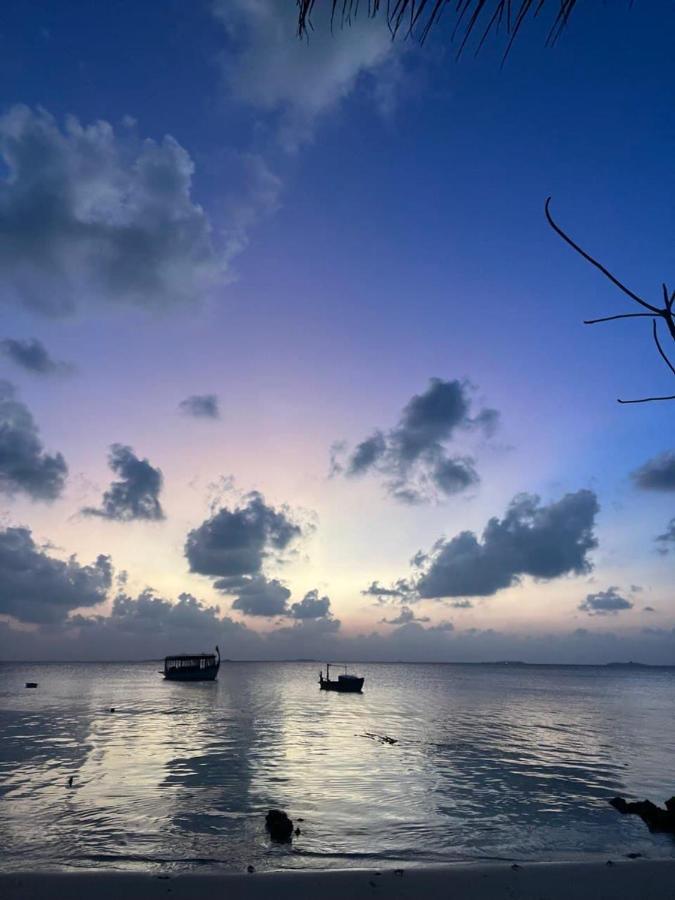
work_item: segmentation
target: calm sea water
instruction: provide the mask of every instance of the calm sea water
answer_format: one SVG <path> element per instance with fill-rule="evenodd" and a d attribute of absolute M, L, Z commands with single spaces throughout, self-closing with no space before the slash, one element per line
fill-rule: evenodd
<path fill-rule="evenodd" d="M 636 817 L 621 817 L 606 802 L 616 794 L 662 800 L 675 793 L 675 670 L 619 670 L 585 667 L 513 667 L 445 665 L 367 665 L 355 667 L 367 677 L 363 695 L 337 695 L 318 691 L 316 664 L 223 663 L 217 684 L 164 683 L 155 664 L 0 664 L 0 868 L 109 867 L 168 871 L 208 867 L 240 870 L 252 862 L 257 868 L 437 863 L 464 860 L 540 860 L 639 852 L 651 857 L 675 855 L 675 840 L 650 833 Z M 285 808 L 303 831 L 290 848 L 269 845 L 263 827 L 264 813 L 271 806 Z M 398 743 L 384 744 L 366 734 L 392 736 Z M 28 679 L 40 682 L 37 691 L 23 688 Z"/>

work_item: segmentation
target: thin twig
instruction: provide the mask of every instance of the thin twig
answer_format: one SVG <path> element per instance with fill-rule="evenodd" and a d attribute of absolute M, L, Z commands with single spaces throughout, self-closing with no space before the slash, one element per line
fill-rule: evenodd
<path fill-rule="evenodd" d="M 662 401 L 675 400 L 675 395 L 670 396 L 648 397 L 647 398 L 626 400 L 617 398 L 617 402 L 625 405 L 630 404 L 634 404 L 650 402 L 655 401 Z"/>
<path fill-rule="evenodd" d="M 612 274 L 606 267 L 584 250 L 570 237 L 566 233 L 554 220 L 550 212 L 550 205 L 551 197 L 548 197 L 545 204 L 545 215 L 550 225 L 563 240 L 585 259 L 598 269 L 613 283 L 623 292 L 643 307 L 655 313 L 660 315 L 661 311 L 656 307 L 650 304 L 644 300 L 627 287 Z"/>
<path fill-rule="evenodd" d="M 658 318 L 660 313 L 632 313 L 630 314 L 621 314 L 589 320 L 583 320 L 583 324 L 594 324 L 620 319 L 641 317 Z"/>
<path fill-rule="evenodd" d="M 658 336 L 657 327 L 656 321 L 653 321 L 653 337 L 659 353 L 666 363 L 670 369 L 675 376 L 675 368 L 668 358 L 660 343 Z"/>

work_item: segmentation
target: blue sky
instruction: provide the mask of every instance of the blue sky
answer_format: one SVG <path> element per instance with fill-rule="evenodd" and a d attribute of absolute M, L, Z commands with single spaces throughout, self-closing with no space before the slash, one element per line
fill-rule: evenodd
<path fill-rule="evenodd" d="M 319 15 L 309 44 L 295 38 L 293 12 L 271 2 L 112 4 L 5 4 L 0 19 L 1 154 L 0 231 L 8 248 L 0 261 L 3 340 L 40 340 L 52 357 L 76 368 L 70 375 L 35 375 L 5 351 L 0 370 L 36 423 L 44 453 L 62 452 L 69 472 L 56 498 L 34 497 L 14 471 L 3 474 L 3 528 L 29 528 L 37 557 L 24 540 L 26 574 L 76 553 L 78 567 L 107 554 L 116 575 L 61 603 L 62 615 L 49 623 L 30 613 L 31 590 L 6 574 L 19 564 L 16 546 L 0 557 L 0 647 L 9 656 L 148 655 L 230 639 L 232 655 L 456 659 L 526 656 L 531 659 L 673 661 L 675 613 L 670 541 L 655 542 L 673 517 L 675 477 L 647 490 L 630 473 L 673 449 L 673 404 L 618 405 L 615 398 L 672 392 L 672 377 L 655 352 L 645 320 L 584 327 L 582 318 L 632 311 L 631 303 L 560 241 L 544 221 L 543 204 L 550 194 L 558 222 L 648 300 L 660 302 L 661 282 L 672 278 L 675 67 L 669 45 L 675 14 L 670 3 L 579 9 L 555 48 L 545 47 L 545 22 L 527 25 L 503 66 L 500 40 L 456 61 L 443 23 L 424 45 L 390 40 L 381 19 L 330 35 Z M 541 496 L 542 522 L 565 494 L 594 492 L 593 547 L 544 576 L 513 552 L 495 592 L 458 596 L 420 597 L 410 558 L 422 549 L 428 571 L 460 532 L 480 533 L 523 491 Z M 209 573 L 190 569 L 185 537 L 222 510 L 248 510 L 250 491 L 260 491 L 268 507 L 301 524 L 301 538 L 279 549 L 265 543 L 261 561 L 224 590 Z M 446 423 L 442 448 L 431 442 L 409 471 L 395 449 L 411 398 L 428 396 L 432 377 L 461 387 L 473 412 Z M 115 475 L 107 465 L 111 445 L 120 443 L 162 473 L 161 518 L 149 521 L 122 507 L 119 516 L 85 515 L 82 508 L 98 508 Z M 393 478 L 429 477 L 439 453 L 471 460 L 478 477 L 464 489 L 405 504 L 391 495 Z M 331 446 L 343 441 L 342 462 L 378 428 L 387 438 L 386 454 L 360 477 L 329 473 Z M 125 615 L 152 588 L 159 625 L 152 639 Z M 218 396 L 219 419 L 189 418 L 178 411 L 185 397 L 208 394 Z M 330 599 L 330 614 L 296 621 L 290 606 L 315 590 Z M 47 136 L 39 151 L 20 143 L 21 170 L 13 169 L 11 141 L 39 126 Z M 191 626 L 176 630 L 169 608 L 185 592 L 193 597 Z M 401 580 L 411 589 L 383 604 L 362 591 Z M 489 435 L 468 421 L 483 407 L 499 411 L 499 426 Z M 65 598 L 80 570 L 41 587 Z M 261 610 L 239 601 L 259 578 Z M 28 226 L 17 204 L 36 195 Z M 51 230 L 44 197 L 60 204 Z M 414 618 L 388 626 L 404 606 Z M 598 608 L 578 608 L 590 594 Z M 57 301 L 73 308 L 55 316 Z"/>

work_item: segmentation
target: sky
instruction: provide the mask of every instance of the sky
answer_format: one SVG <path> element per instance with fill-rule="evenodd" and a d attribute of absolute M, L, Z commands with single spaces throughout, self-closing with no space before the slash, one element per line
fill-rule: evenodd
<path fill-rule="evenodd" d="M 298 39 L 294 4 L 260 0 L 149 3 L 9 2 L 0 11 L 0 643 L 1 659 L 141 659 L 220 646 L 224 658 L 603 663 L 620 659 L 675 665 L 675 434 L 672 402 L 620 405 L 615 400 L 673 393 L 672 375 L 653 347 L 648 320 L 636 319 L 584 326 L 583 319 L 636 311 L 633 303 L 554 234 L 543 214 L 547 196 L 557 222 L 640 295 L 657 306 L 672 270 L 675 235 L 675 65 L 669 39 L 675 25 L 673 4 L 581 4 L 555 47 L 546 46 L 547 21 L 528 21 L 505 61 L 503 34 L 458 56 L 445 19 L 424 43 L 392 38 L 383 19 L 358 18 L 351 28 L 330 30 L 318 4 L 310 38 Z"/>

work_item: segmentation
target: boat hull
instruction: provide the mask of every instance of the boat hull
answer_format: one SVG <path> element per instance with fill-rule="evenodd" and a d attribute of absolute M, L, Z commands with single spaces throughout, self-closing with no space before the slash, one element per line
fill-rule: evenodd
<path fill-rule="evenodd" d="M 356 679 L 350 679 L 349 682 L 342 681 L 344 682 L 322 679 L 320 682 L 320 689 L 323 690 L 345 693 L 361 693 L 364 682 L 364 678 L 358 678 Z"/>
<path fill-rule="evenodd" d="M 189 671 L 172 671 L 164 673 L 164 678 L 169 681 L 192 682 L 214 681 L 218 673 L 218 666 L 209 670 Z"/>

